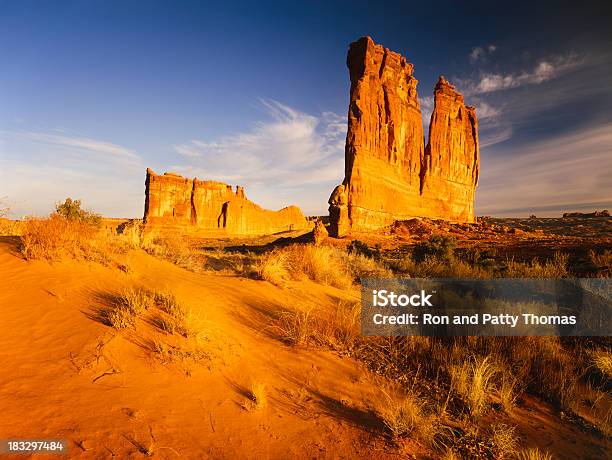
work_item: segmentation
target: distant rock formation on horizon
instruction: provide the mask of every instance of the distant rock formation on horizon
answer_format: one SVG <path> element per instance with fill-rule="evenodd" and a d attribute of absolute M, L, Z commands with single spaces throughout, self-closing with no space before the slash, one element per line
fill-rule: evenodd
<path fill-rule="evenodd" d="M 313 228 L 313 223 L 308 221 L 298 207 L 290 206 L 277 211 L 264 209 L 246 198 L 243 187 L 237 185 L 235 192 L 231 186 L 221 182 L 190 179 L 171 173 L 158 175 L 148 168 L 146 179 L 144 223 L 146 229 L 177 230 L 186 233 L 199 233 L 213 236 L 236 235 L 264 235 L 297 230 L 307 230 Z"/>
<path fill-rule="evenodd" d="M 570 218 L 577 217 L 581 218 L 604 217 L 610 217 L 610 214 L 608 210 L 596 211 L 598 210 L 595 211 L 590 213 L 576 212 L 569 212 L 563 213 L 563 218 Z"/>
<path fill-rule="evenodd" d="M 425 217 L 460 222 L 474 222 L 474 199 L 479 173 L 478 124 L 475 109 L 464 104 L 463 96 L 441 76 L 434 90 L 434 106 L 429 131 L 429 142 L 425 148 L 422 118 L 412 65 L 401 55 L 373 42 L 370 37 L 363 37 L 350 44 L 347 60 L 351 83 L 345 156 L 345 177 L 343 183 L 335 188 L 329 200 L 330 236 L 343 237 L 351 231 L 373 231 L 391 224 L 395 221 L 416 217 Z"/>

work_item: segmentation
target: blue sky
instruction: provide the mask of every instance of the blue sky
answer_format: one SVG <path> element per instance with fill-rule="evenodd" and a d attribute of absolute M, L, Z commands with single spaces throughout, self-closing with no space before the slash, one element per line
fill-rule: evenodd
<path fill-rule="evenodd" d="M 364 35 L 371 35 L 375 41 L 403 54 L 414 64 L 426 128 L 436 79 L 442 73 L 464 93 L 467 103 L 476 106 L 480 122 L 482 172 L 476 207 L 478 214 L 507 215 L 559 215 L 561 211 L 612 207 L 612 58 L 609 8 L 605 2 L 513 2 L 511 7 L 497 12 L 492 2 L 436 2 L 435 7 L 423 2 L 258 2 L 0 1 L 0 194 L 16 216 L 50 213 L 54 203 L 70 195 L 106 216 L 139 217 L 143 212 L 145 167 L 245 185 L 247 196 L 269 209 L 297 203 L 308 214 L 326 214 L 328 193 L 342 180 L 349 83 L 345 60 L 348 43 Z"/>

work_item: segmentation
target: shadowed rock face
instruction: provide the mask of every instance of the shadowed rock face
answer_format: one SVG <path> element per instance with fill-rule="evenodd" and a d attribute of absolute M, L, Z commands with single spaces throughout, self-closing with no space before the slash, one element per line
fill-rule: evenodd
<path fill-rule="evenodd" d="M 441 76 L 434 93 L 435 106 L 430 127 L 430 143 L 425 149 L 421 114 L 416 87 L 418 82 L 413 75 L 413 66 L 401 55 L 374 43 L 370 37 L 363 37 L 350 45 L 347 60 L 351 81 L 348 127 L 345 151 L 345 178 L 343 184 L 335 189 L 330 198 L 330 232 L 332 236 L 343 236 L 352 230 L 359 231 L 375 230 L 390 224 L 394 221 L 419 216 L 465 222 L 473 222 L 473 202 L 479 167 L 476 111 L 464 105 L 462 96 Z"/>
<path fill-rule="evenodd" d="M 312 223 L 308 221 L 298 207 L 290 206 L 277 211 L 266 210 L 246 198 L 243 187 L 237 186 L 235 192 L 231 186 L 220 182 L 190 179 L 171 173 L 157 175 L 151 169 L 147 169 L 144 222 L 147 229 L 175 230 L 215 235 L 262 235 L 295 230 L 305 230 L 312 227 Z"/>

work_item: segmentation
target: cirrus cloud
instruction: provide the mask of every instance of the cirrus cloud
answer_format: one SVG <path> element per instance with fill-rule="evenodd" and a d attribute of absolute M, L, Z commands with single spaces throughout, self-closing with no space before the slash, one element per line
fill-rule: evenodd
<path fill-rule="evenodd" d="M 344 171 L 344 146 L 346 135 L 346 117 L 330 112 L 324 112 L 316 116 L 303 112 L 271 99 L 260 99 L 259 103 L 268 119 L 254 123 L 251 129 L 210 140 L 194 139 L 188 142 L 174 146 L 175 151 L 184 161 L 173 165 L 172 169 L 189 176 L 243 184 L 252 198 L 265 206 L 278 208 L 290 204 L 298 204 L 306 213 L 319 213 L 324 211 L 324 205 L 333 186 L 341 181 Z"/>

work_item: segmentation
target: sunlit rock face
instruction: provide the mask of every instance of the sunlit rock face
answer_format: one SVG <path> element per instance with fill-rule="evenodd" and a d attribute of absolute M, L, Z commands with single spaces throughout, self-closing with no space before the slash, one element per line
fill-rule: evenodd
<path fill-rule="evenodd" d="M 176 174 L 168 173 L 157 175 L 151 169 L 147 169 L 144 222 L 146 229 L 170 230 L 188 233 L 194 232 L 213 235 L 263 235 L 296 230 L 308 230 L 314 225 L 306 219 L 298 207 L 290 206 L 277 211 L 266 210 L 246 198 L 244 188 L 237 186 L 235 192 L 231 186 L 220 182 L 185 178 Z"/>
<path fill-rule="evenodd" d="M 412 65 L 403 56 L 374 43 L 370 37 L 363 37 L 350 45 L 347 60 L 351 82 L 347 137 L 345 149 L 345 178 L 342 185 L 334 190 L 330 199 L 330 235 L 342 237 L 352 231 L 370 231 L 379 229 L 398 220 L 419 216 L 466 222 L 474 221 L 473 204 L 479 166 L 476 114 L 473 108 L 465 107 L 462 96 L 441 77 L 434 93 L 434 108 L 430 130 L 430 144 L 425 148 L 421 113 Z"/>
<path fill-rule="evenodd" d="M 434 106 L 429 129 L 429 141 L 426 148 L 422 184 L 422 195 L 425 201 L 425 206 L 435 210 L 435 217 L 456 221 L 474 222 L 474 198 L 480 170 L 478 139 L 478 123 L 474 107 L 465 106 L 463 96 L 441 76 L 434 91 Z"/>

